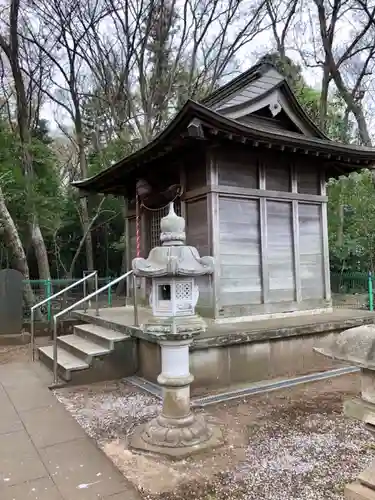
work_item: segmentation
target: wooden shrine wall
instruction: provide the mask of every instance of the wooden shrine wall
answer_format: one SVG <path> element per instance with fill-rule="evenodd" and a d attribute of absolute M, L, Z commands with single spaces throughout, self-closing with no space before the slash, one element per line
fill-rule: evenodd
<path fill-rule="evenodd" d="M 182 159 L 176 167 L 180 172 L 181 183 L 184 188 L 180 210 L 186 221 L 187 244 L 197 248 L 201 256 L 212 255 L 216 260 L 216 270 L 212 279 L 204 278 L 200 281 L 200 297 L 197 310 L 203 315 L 218 317 L 239 317 L 325 308 L 331 304 L 330 290 L 327 215 L 327 199 L 325 191 L 324 166 L 319 158 L 315 162 L 306 155 L 265 152 L 255 148 L 245 148 L 238 144 L 215 145 L 205 150 L 201 148 L 191 149 L 182 155 Z M 135 213 L 129 213 L 129 264 L 135 255 Z M 142 226 L 142 249 L 149 251 L 151 230 L 143 213 Z"/>
<path fill-rule="evenodd" d="M 279 152 L 277 156 L 248 152 L 238 148 L 223 151 L 216 147 L 213 154 L 210 192 L 218 205 L 218 216 L 213 218 L 213 248 L 219 267 L 215 276 L 217 316 L 243 316 L 324 308 L 330 305 L 329 263 L 325 185 L 321 168 L 306 158 L 287 156 Z"/>

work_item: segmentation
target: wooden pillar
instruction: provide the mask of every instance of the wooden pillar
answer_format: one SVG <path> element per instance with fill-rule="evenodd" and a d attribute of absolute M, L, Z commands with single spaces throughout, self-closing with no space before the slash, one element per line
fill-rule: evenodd
<path fill-rule="evenodd" d="M 331 301 L 331 292 L 330 273 L 329 250 L 328 229 L 327 202 L 323 202 L 321 205 L 322 236 L 322 241 L 323 249 L 322 247 L 323 258 L 324 292 L 326 301 Z M 322 171 L 320 181 L 321 192 L 319 193 L 323 196 L 326 196 L 326 184 L 325 173 L 326 172 Z"/>
<path fill-rule="evenodd" d="M 259 199 L 260 225 L 260 236 L 261 258 L 261 272 L 262 294 L 262 300 L 265 304 L 269 302 L 269 279 L 268 256 L 267 229 L 267 200 L 264 196 Z M 259 163 L 259 190 L 266 190 L 266 175 L 264 162 L 260 158 Z"/>
<path fill-rule="evenodd" d="M 147 216 L 144 209 L 141 210 L 140 221 L 141 243 L 141 257 L 147 258 L 149 253 L 147 233 Z M 141 278 L 139 286 L 140 288 L 138 292 L 140 298 L 146 301 L 147 295 L 146 278 Z"/>
<path fill-rule="evenodd" d="M 219 316 L 220 302 L 220 251 L 219 247 L 220 235 L 219 204 L 219 197 L 218 193 L 210 191 L 207 195 L 208 236 L 208 245 L 210 254 L 215 258 L 215 269 L 213 274 L 207 279 L 211 279 L 211 293 L 213 314 L 215 318 Z M 207 185 L 210 187 L 214 187 L 218 186 L 218 167 L 215 154 L 215 150 L 213 148 L 207 152 L 206 163 L 206 169 Z"/>
<path fill-rule="evenodd" d="M 300 269 L 300 245 L 299 222 L 299 202 L 296 200 L 292 200 L 292 215 L 293 237 L 293 246 L 294 266 L 295 288 L 295 298 L 296 302 L 302 302 L 302 287 Z M 295 164 L 293 163 L 291 167 L 292 193 L 298 193 L 298 186 L 297 169 Z"/>
<path fill-rule="evenodd" d="M 132 268 L 132 264 L 130 244 L 130 233 L 128 207 L 128 201 L 129 200 L 125 199 L 125 210 L 124 208 L 125 216 L 125 238 L 124 245 L 125 243 L 126 261 L 126 271 L 130 271 Z M 130 296 L 132 293 L 132 276 L 128 276 L 126 279 L 126 296 Z"/>
<path fill-rule="evenodd" d="M 186 175 L 185 164 L 182 164 L 180 168 L 180 184 L 182 188 L 183 192 L 186 192 Z M 181 215 L 185 220 L 186 221 L 186 201 L 180 198 L 181 210 Z"/>

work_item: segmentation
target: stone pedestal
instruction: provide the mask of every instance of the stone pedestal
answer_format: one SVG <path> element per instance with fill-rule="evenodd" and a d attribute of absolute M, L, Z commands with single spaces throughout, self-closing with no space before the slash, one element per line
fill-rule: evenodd
<path fill-rule="evenodd" d="M 361 396 L 363 400 L 367 402 L 375 405 L 375 374 L 374 370 L 362 369 L 361 372 Z"/>
<path fill-rule="evenodd" d="M 344 414 L 349 417 L 363 422 L 370 432 L 375 434 L 375 325 L 365 325 L 344 331 L 339 336 L 335 338 L 332 344 L 323 349 L 316 349 L 317 352 L 333 359 L 338 360 L 347 364 L 358 366 L 361 370 L 361 396 L 344 402 Z M 346 486 L 345 495 L 346 500 L 375 500 L 375 461 L 364 471 L 358 476 L 357 481 Z"/>
<path fill-rule="evenodd" d="M 189 371 L 189 347 L 194 337 L 205 330 L 207 324 L 194 312 L 199 296 L 199 289 L 195 282 L 196 277 L 212 274 L 214 267 L 214 259 L 208 256 L 200 257 L 197 249 L 186 245 L 185 220 L 181 217 L 177 216 L 171 203 L 168 215 L 161 220 L 161 246 L 152 249 L 147 259 L 138 258 L 133 260 L 134 275 L 152 278 L 152 293 L 150 299 L 153 316 L 146 325 L 142 325 L 145 334 L 157 341 L 161 346 L 162 372 L 157 379 L 163 390 L 163 408 L 160 415 L 145 425 L 137 428 L 131 439 L 130 445 L 133 449 L 157 453 L 180 459 L 195 452 L 221 444 L 222 438 L 220 429 L 208 425 L 202 416 L 191 413 L 190 402 L 190 387 L 193 377 Z"/>
<path fill-rule="evenodd" d="M 163 387 L 163 407 L 160 415 L 145 425 L 138 428 L 133 435 L 130 444 L 133 449 L 152 452 L 168 456 L 172 458 L 181 458 L 208 448 L 216 447 L 222 443 L 222 435 L 219 428 L 208 425 L 203 417 L 192 413 L 190 406 L 190 385 L 194 378 L 189 371 L 189 346 L 192 341 L 192 337 L 179 340 L 160 340 L 162 364 L 162 372 L 158 378 L 158 383 Z"/>
<path fill-rule="evenodd" d="M 345 489 L 345 500 L 375 500 L 375 489 L 371 489 L 363 485 L 359 482 L 356 482 L 349 485 Z M 372 473 L 375 474 L 375 468 Z"/>
<path fill-rule="evenodd" d="M 349 417 L 363 422 L 371 433 L 375 434 L 375 405 L 367 400 L 372 399 L 373 377 L 374 371 L 363 370 L 361 374 L 361 384 L 362 390 L 361 397 L 346 401 L 344 405 L 344 414 Z M 357 481 L 346 486 L 345 495 L 346 500 L 375 500 L 375 460 L 367 469 L 359 474 Z"/>

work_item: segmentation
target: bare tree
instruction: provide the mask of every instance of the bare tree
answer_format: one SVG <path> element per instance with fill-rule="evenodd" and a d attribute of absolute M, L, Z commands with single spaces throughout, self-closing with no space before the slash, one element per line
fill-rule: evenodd
<path fill-rule="evenodd" d="M 61 110 L 69 116 L 74 125 L 74 139 L 79 159 L 80 175 L 84 178 L 88 176 L 88 168 L 84 136 L 84 127 L 82 115 L 82 101 L 84 93 L 84 81 L 87 76 L 87 70 L 80 55 L 83 51 L 82 44 L 91 26 L 97 26 L 105 15 L 100 0 L 93 0 L 83 4 L 74 0 L 68 0 L 64 2 L 57 0 L 38 0 L 38 2 L 30 2 L 32 7 L 31 15 L 37 16 L 43 32 L 43 37 L 36 33 L 30 22 L 28 33 L 24 36 L 26 40 L 36 45 L 40 51 L 49 58 L 55 71 L 50 74 L 53 91 L 41 86 L 41 90 L 51 100 L 58 104 Z M 94 266 L 90 219 L 88 202 L 86 198 L 80 198 L 81 217 L 85 239 L 87 269 L 92 270 Z"/>
<path fill-rule="evenodd" d="M 25 76 L 21 65 L 19 35 L 20 21 L 20 0 L 11 0 L 9 11 L 9 35 L 7 40 L 4 34 L 0 34 L 0 47 L 8 60 L 13 78 L 16 103 L 17 121 L 18 131 L 22 148 L 22 162 L 24 175 L 27 181 L 28 195 L 28 200 L 32 200 L 33 179 L 34 175 L 33 166 L 33 161 L 31 151 L 31 114 L 25 87 Z M 31 238 L 38 264 L 39 272 L 39 276 L 43 279 L 50 279 L 50 272 L 48 256 L 43 237 L 38 221 L 37 212 L 35 205 L 32 209 L 30 224 L 29 222 Z"/>
<path fill-rule="evenodd" d="M 324 0 L 314 0 L 317 10 L 320 34 L 324 56 L 323 66 L 324 70 L 322 100 L 321 108 L 323 117 L 325 117 L 327 108 L 328 88 L 330 77 L 334 82 L 349 111 L 353 114 L 357 123 L 362 144 L 371 145 L 371 140 L 362 103 L 364 95 L 362 85 L 366 76 L 371 73 L 370 69 L 373 58 L 375 46 L 375 32 L 373 28 L 373 20 L 375 13 L 375 5 L 366 19 L 358 10 L 357 3 L 346 0 L 335 0 L 328 6 Z M 341 19 L 349 17 L 358 19 L 354 37 L 347 43 L 347 47 L 342 51 L 338 50 L 334 39 Z M 357 75 L 351 87 L 345 77 L 345 69 L 354 61 L 361 61 L 359 69 L 357 64 Z"/>
<path fill-rule="evenodd" d="M 108 123 L 119 125 L 138 137 L 140 144 L 145 144 L 162 129 L 178 108 L 189 98 L 198 99 L 213 89 L 223 77 L 236 70 L 235 55 L 253 40 L 266 27 L 263 0 L 256 2 L 249 12 L 241 2 L 230 0 L 224 5 L 220 0 L 185 0 L 179 3 L 175 0 L 105 0 L 108 11 L 106 25 L 110 25 L 112 36 L 102 36 L 91 27 L 85 40 L 86 46 L 84 57 L 95 83 L 93 87 L 101 90 L 99 98 L 112 113 L 111 118 L 105 117 Z"/>
<path fill-rule="evenodd" d="M 12 266 L 23 274 L 25 280 L 27 280 L 24 287 L 24 297 L 27 306 L 32 306 L 34 302 L 34 295 L 29 281 L 29 270 L 26 255 L 14 221 L 6 205 L 5 199 L 0 183 L 0 231 L 1 237 L 5 244 L 11 255 Z"/>
<path fill-rule="evenodd" d="M 299 0 L 280 0 L 276 2 L 272 0 L 266 0 L 265 5 L 270 22 L 273 35 L 276 44 L 276 48 L 279 54 L 281 59 L 285 59 L 287 47 L 286 46 L 286 41 L 291 29 L 295 14 L 299 5 Z"/>

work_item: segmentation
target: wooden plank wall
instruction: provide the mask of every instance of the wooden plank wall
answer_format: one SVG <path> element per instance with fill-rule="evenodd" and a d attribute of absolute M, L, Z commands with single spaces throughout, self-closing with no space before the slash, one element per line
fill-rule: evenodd
<path fill-rule="evenodd" d="M 218 171 L 218 181 L 220 185 L 230 186 L 235 187 L 239 186 L 245 188 L 258 188 L 259 183 L 258 176 L 258 164 L 256 156 L 251 157 L 250 155 L 240 151 L 238 148 L 235 150 L 231 149 L 225 150 L 220 150 L 218 157 L 219 166 Z"/>
<path fill-rule="evenodd" d="M 286 192 L 291 191 L 291 173 L 290 164 L 279 163 L 274 165 L 270 164 L 267 164 L 265 171 L 266 189 L 272 191 L 284 191 Z"/>
<path fill-rule="evenodd" d="M 206 196 L 197 200 L 187 202 L 185 206 L 186 214 L 186 237 L 187 245 L 196 247 L 201 257 L 204 256 L 210 255 L 209 248 L 209 233 L 207 207 L 207 201 Z M 212 308 L 211 277 L 202 277 L 197 279 L 197 283 L 199 287 L 199 298 L 197 306 L 197 311 L 203 315 L 213 316 Z"/>
<path fill-rule="evenodd" d="M 208 222 L 207 219 L 207 204 L 206 197 L 205 197 L 198 200 L 186 203 L 186 230 L 187 244 L 196 247 L 201 256 L 209 254 Z"/>
<path fill-rule="evenodd" d="M 309 299 L 318 299 L 324 297 L 324 278 L 323 255 L 323 249 L 321 215 L 321 210 L 319 205 L 299 203 L 299 225 L 300 267 L 302 300 Z"/>
<path fill-rule="evenodd" d="M 291 202 L 287 202 L 271 201 L 267 200 L 267 249 L 268 271 L 268 298 L 269 302 L 274 302 L 293 301 L 295 297 L 295 284 L 294 261 L 293 238 L 292 207 Z"/>
<path fill-rule="evenodd" d="M 181 157 L 180 166 L 181 178 L 180 180 L 183 184 L 185 192 L 192 191 L 196 189 L 201 188 L 207 185 L 207 170 L 206 166 L 207 162 L 207 152 L 202 144 L 197 143 L 184 152 L 182 159 Z"/>
<path fill-rule="evenodd" d="M 323 258 L 328 234 L 323 235 L 324 228 L 322 214 L 326 198 L 320 183 L 321 172 L 317 166 L 302 160 L 296 165 L 286 157 L 279 159 L 269 154 L 256 158 L 253 152 L 247 153 L 239 145 L 236 151 L 231 149 L 224 152 L 218 148 L 215 153 L 215 164 L 218 172 L 217 187 L 219 211 L 218 230 L 212 233 L 216 234 L 219 269 L 219 283 L 218 310 L 220 316 L 258 314 L 280 311 L 298 310 L 325 306 L 330 297 L 325 285 L 328 261 Z"/>
<path fill-rule="evenodd" d="M 306 194 L 318 195 L 320 192 L 320 178 L 318 169 L 314 169 L 312 165 L 306 165 L 304 169 L 302 166 L 298 166 L 296 170 L 297 178 L 297 190 L 299 193 Z"/>
<path fill-rule="evenodd" d="M 220 241 L 220 305 L 225 306 L 255 304 L 260 304 L 262 296 L 261 283 L 261 263 L 259 221 L 259 200 L 242 200 L 220 197 L 219 201 Z"/>

